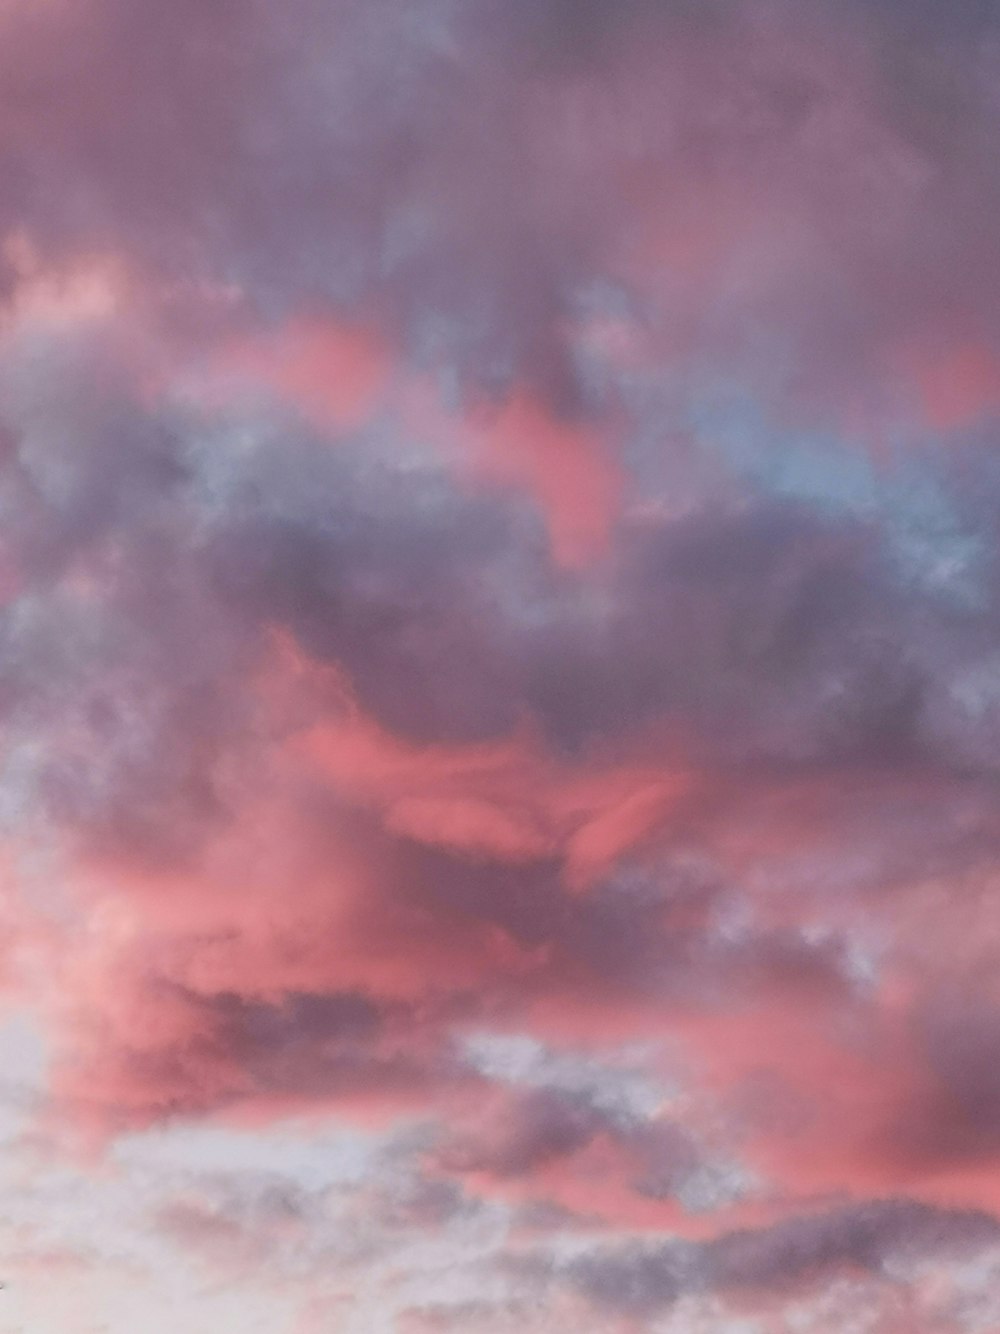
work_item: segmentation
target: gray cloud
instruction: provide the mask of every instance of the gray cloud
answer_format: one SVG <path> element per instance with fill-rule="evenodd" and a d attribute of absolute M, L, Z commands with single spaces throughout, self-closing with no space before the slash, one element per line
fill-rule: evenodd
<path fill-rule="evenodd" d="M 988 314 L 995 247 L 982 220 L 997 192 L 997 174 L 985 146 L 996 125 L 988 90 L 988 44 L 997 22 L 969 4 L 944 27 L 925 7 L 798 5 L 773 23 L 753 4 L 626 3 L 455 4 L 430 0 L 411 6 L 301 0 L 277 13 L 267 5 L 153 6 L 140 25 L 124 0 L 96 0 L 81 12 L 6 18 L 4 171 L 7 226 L 26 225 L 47 249 L 121 247 L 170 279 L 237 280 L 253 307 L 271 313 L 325 300 L 367 311 L 405 346 L 444 353 L 472 384 L 489 389 L 517 374 L 569 410 L 586 403 L 564 327 L 580 291 L 596 278 L 615 278 L 631 220 L 621 205 L 641 173 L 668 235 L 688 216 L 717 218 L 734 186 L 747 205 L 725 250 L 732 281 L 712 288 L 708 310 L 681 286 L 668 312 L 677 331 L 752 376 L 771 360 L 752 351 L 760 320 L 789 331 L 778 343 L 788 376 L 828 403 L 849 376 L 863 376 L 872 347 L 920 324 L 959 315 L 963 301 Z M 766 292 L 741 290 L 738 273 L 754 262 L 762 225 L 788 238 L 786 264 Z M 857 24 L 866 37 L 866 62 L 858 59 Z M 683 199 L 666 183 L 684 178 Z"/>
<path fill-rule="evenodd" d="M 634 1314 L 649 1314 L 671 1306 L 685 1294 L 709 1291 L 731 1293 L 756 1289 L 781 1293 L 798 1286 L 826 1282 L 834 1272 L 880 1273 L 889 1262 L 942 1260 L 996 1244 L 1000 1227 L 991 1216 L 973 1211 L 945 1211 L 903 1200 L 885 1200 L 845 1206 L 827 1213 L 790 1218 L 764 1229 L 726 1234 L 704 1243 L 640 1244 L 581 1259 L 569 1267 L 569 1279 L 598 1306 Z"/>

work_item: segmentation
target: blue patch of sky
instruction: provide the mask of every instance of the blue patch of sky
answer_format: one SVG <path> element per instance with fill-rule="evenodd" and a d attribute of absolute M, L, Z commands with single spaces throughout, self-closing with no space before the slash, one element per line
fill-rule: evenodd
<path fill-rule="evenodd" d="M 750 399 L 738 395 L 699 401 L 689 409 L 687 426 L 702 450 L 713 452 L 727 468 L 759 492 L 806 504 L 834 518 L 847 517 L 879 524 L 885 533 L 888 550 L 901 575 L 925 591 L 972 610 L 987 598 L 989 543 L 963 513 L 949 482 L 946 460 L 930 448 L 902 442 L 887 463 L 878 466 L 864 448 L 828 434 L 787 433 L 777 430 Z"/>

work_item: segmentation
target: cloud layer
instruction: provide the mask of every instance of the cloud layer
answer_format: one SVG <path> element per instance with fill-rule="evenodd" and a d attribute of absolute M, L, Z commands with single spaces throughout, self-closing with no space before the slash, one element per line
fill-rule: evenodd
<path fill-rule="evenodd" d="M 60 1334 L 139 1327 L 372 1331 L 745 1328 L 963 1334 L 995 1328 L 1000 1184 L 997 883 L 1000 343 L 997 238 L 1000 22 L 991 5 L 767 0 L 344 0 L 0 3 L 0 964 L 12 1071 L 33 1042 L 44 1055 L 0 1088 L 14 1321 Z M 126 1223 L 89 1228 L 82 1200 L 91 1189 Z"/>

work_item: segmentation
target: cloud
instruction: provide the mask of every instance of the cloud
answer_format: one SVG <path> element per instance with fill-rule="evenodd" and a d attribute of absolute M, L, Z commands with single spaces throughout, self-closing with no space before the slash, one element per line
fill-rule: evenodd
<path fill-rule="evenodd" d="M 900 1199 L 848 1206 L 823 1214 L 789 1219 L 763 1229 L 728 1234 L 699 1245 L 636 1246 L 616 1254 L 583 1258 L 570 1267 L 571 1277 L 596 1305 L 633 1313 L 651 1313 L 674 1304 L 687 1292 L 707 1289 L 728 1292 L 750 1289 L 779 1292 L 799 1284 L 824 1282 L 835 1271 L 878 1272 L 891 1261 L 906 1258 L 920 1263 L 986 1247 L 995 1242 L 997 1223 L 989 1216 L 972 1212 L 935 1210 Z"/>
<path fill-rule="evenodd" d="M 990 5 L 662 0 L 222 1 L 0 3 L 0 904 L 3 1000 L 44 1032 L 46 1067 L 10 1103 L 38 1159 L 83 1136 L 97 1157 L 20 1186 L 9 1242 L 28 1272 L 77 1256 L 71 1287 L 93 1326 L 142 1328 L 124 1278 L 183 1251 L 222 1276 L 260 1272 L 253 1313 L 215 1293 L 216 1327 L 434 1328 L 713 1319 L 754 1304 L 833 1328 L 840 1291 L 906 1292 L 877 1317 L 948 1327 L 976 1283 L 960 1260 L 995 1245 L 1000 1088 L 995 1077 L 997 641 L 997 22 Z M 280 1122 L 293 1119 L 321 1181 L 252 1167 L 166 1179 L 134 1159 L 101 1198 L 147 1229 L 85 1237 L 74 1195 L 130 1142 Z M 333 1117 L 387 1143 L 346 1184 L 323 1179 L 317 1127 Z M 47 1233 L 33 1211 L 47 1190 L 72 1223 Z M 65 1305 L 16 1315 L 67 1329 Z M 100 1314 L 103 1275 L 121 1298 Z"/>

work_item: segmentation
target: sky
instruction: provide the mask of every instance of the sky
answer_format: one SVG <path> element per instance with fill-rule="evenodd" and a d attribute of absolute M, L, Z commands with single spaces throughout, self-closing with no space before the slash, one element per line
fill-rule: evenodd
<path fill-rule="evenodd" d="M 997 1334 L 1000 1310 L 1000 4 L 981 0 L 0 0 L 0 1334 Z"/>

